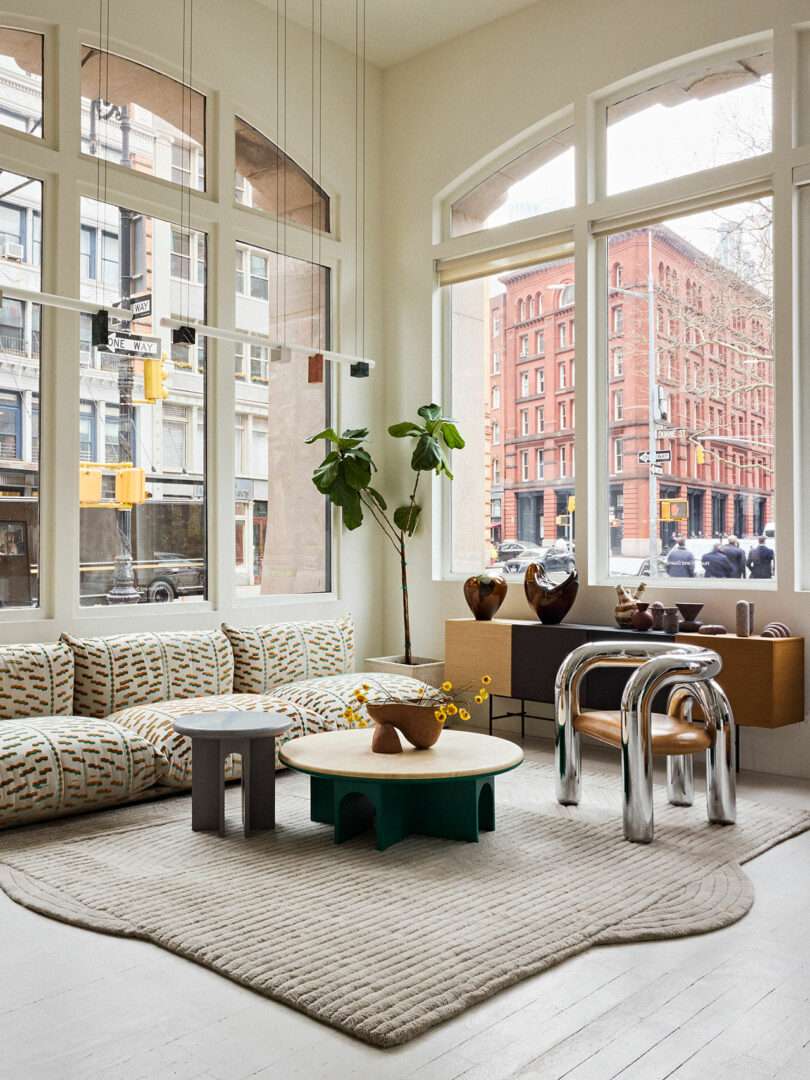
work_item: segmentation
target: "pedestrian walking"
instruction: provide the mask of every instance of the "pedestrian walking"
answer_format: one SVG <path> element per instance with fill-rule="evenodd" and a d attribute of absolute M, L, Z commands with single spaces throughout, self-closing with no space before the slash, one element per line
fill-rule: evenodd
<path fill-rule="evenodd" d="M 746 557 L 739 544 L 738 538 L 734 535 L 729 535 L 725 543 L 720 545 L 719 550 L 728 560 L 732 567 L 731 577 L 740 578 L 746 578 Z"/>
<path fill-rule="evenodd" d="M 670 550 L 666 559 L 666 567 L 668 576 L 675 577 L 695 577 L 695 561 L 693 553 L 686 546 L 685 537 L 678 536 L 675 544 Z"/>
<path fill-rule="evenodd" d="M 721 541 L 715 541 L 712 550 L 703 555 L 701 561 L 704 568 L 705 577 L 718 578 L 730 578 L 736 576 L 734 566 L 727 557 L 721 550 Z"/>
<path fill-rule="evenodd" d="M 768 579 L 773 578 L 775 557 L 773 550 L 766 545 L 766 536 L 762 535 L 757 538 L 757 544 L 750 549 L 747 560 L 747 564 L 751 578 L 760 579 Z"/>

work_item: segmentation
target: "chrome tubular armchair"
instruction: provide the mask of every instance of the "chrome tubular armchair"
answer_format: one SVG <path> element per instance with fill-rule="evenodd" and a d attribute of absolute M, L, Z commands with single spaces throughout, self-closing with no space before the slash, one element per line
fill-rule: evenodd
<path fill-rule="evenodd" d="M 581 792 L 581 737 L 582 732 L 621 750 L 623 785 L 623 822 L 625 839 L 645 844 L 653 840 L 653 756 L 666 754 L 668 800 L 675 805 L 693 804 L 693 753 L 706 752 L 707 813 L 710 823 L 734 824 L 736 814 L 734 717 L 726 695 L 715 679 L 722 666 L 719 655 L 711 650 L 691 645 L 648 641 L 590 642 L 573 650 L 559 667 L 555 689 L 555 741 L 556 793 L 560 804 L 577 805 Z M 580 710 L 579 693 L 583 678 L 596 667 L 635 667 L 622 694 L 620 711 Z M 665 687 L 670 687 L 666 715 L 652 714 L 653 699 Z M 696 703 L 703 716 L 703 724 L 692 722 L 692 708 Z"/>

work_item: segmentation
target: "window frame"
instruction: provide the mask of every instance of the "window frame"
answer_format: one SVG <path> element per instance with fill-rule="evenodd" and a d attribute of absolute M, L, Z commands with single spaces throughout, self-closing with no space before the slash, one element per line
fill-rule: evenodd
<path fill-rule="evenodd" d="M 450 310 L 442 300 L 442 273 L 456 274 L 460 259 L 480 276 L 543 262 L 545 252 L 567 235 L 574 248 L 574 278 L 582 295 L 574 320 L 577 355 L 582 371 L 573 412 L 588 435 L 576 441 L 574 473 L 579 513 L 586 539 L 576 553 L 581 576 L 587 587 L 614 588 L 618 580 L 608 574 L 608 541 L 610 516 L 608 434 L 609 379 L 614 377 L 612 347 L 621 346 L 621 337 L 610 341 L 607 324 L 610 272 L 602 252 L 611 233 L 762 195 L 774 198 L 777 306 L 773 317 L 779 326 L 791 325 L 792 295 L 786 298 L 785 281 L 790 281 L 791 213 L 782 193 L 802 182 L 810 191 L 810 77 L 803 76 L 807 145 L 793 145 L 793 100 L 799 78 L 795 57 L 799 35 L 807 39 L 804 66 L 810 69 L 810 26 L 800 26 L 786 13 L 775 13 L 768 28 L 744 38 L 722 42 L 625 77 L 609 86 L 583 90 L 571 107 L 575 114 L 577 200 L 571 209 L 453 238 L 448 231 L 448 207 L 496 167 L 499 152 L 502 160 L 515 154 L 514 139 L 436 195 L 433 251 L 442 349 L 435 354 L 446 402 L 452 403 Z M 608 106 L 642 90 L 715 62 L 744 58 L 765 51 L 773 51 L 773 123 L 771 152 L 606 197 L 606 122 Z M 780 570 L 788 578 L 793 571 L 794 516 L 791 493 L 795 484 L 783 453 L 776 449 L 774 483 Z M 434 538 L 433 574 L 436 580 L 459 581 L 466 575 L 452 571 L 452 499 L 434 484 L 434 507 L 439 535 Z M 775 333 L 776 430 L 794 425 L 792 389 L 795 379 L 785 338 Z M 747 579 L 743 582 L 678 580 L 678 588 L 745 588 L 752 591 L 777 589 L 777 582 Z M 810 478 L 806 480 L 804 505 L 808 508 L 803 542 L 806 588 L 810 589 Z M 806 431 L 810 431 L 810 387 L 803 411 Z M 655 589 L 672 590 L 666 579 L 655 579 Z M 808 253 L 805 292 L 810 288 L 810 257 Z M 803 162 L 801 178 L 794 174 L 797 160 Z M 810 314 L 805 334 L 810 355 Z M 804 247 L 810 247 L 810 223 Z M 623 581 L 640 581 L 630 573 Z"/>

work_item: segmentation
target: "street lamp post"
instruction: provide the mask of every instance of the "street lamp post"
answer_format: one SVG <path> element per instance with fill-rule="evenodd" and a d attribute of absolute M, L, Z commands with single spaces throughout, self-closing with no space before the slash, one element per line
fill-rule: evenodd
<path fill-rule="evenodd" d="M 648 553 L 650 568 L 650 575 L 654 577 L 658 553 L 658 495 L 657 478 L 653 467 L 656 463 L 657 438 L 658 387 L 656 373 L 656 320 L 652 233 L 650 228 L 647 234 L 648 244 L 647 289 L 642 291 L 613 286 L 613 291 L 646 301 L 648 310 L 648 449 L 649 463 L 648 486 L 649 500 L 648 507 L 649 529 Z"/>
<path fill-rule="evenodd" d="M 114 605 L 139 603 L 141 598 L 136 587 L 132 554 L 132 511 L 128 509 L 116 509 L 118 549 L 114 562 L 113 583 L 106 596 L 108 604 Z M 132 461 L 134 419 L 133 396 L 134 370 L 132 357 L 127 354 L 118 354 L 118 387 L 119 401 L 118 438 L 119 462 Z M 113 118 L 119 120 L 121 135 L 121 165 L 130 168 L 130 141 L 131 123 L 127 106 L 109 105 L 102 115 L 103 101 L 98 98 L 91 101 L 90 120 L 90 153 L 100 153 L 97 141 L 97 121 Z M 129 308 L 132 290 L 131 271 L 131 230 L 132 214 L 127 208 L 119 208 L 119 239 L 120 303 L 122 308 Z"/>

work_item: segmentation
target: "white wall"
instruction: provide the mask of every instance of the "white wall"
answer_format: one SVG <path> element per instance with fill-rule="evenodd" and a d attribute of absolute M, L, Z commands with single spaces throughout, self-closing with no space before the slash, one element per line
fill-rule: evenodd
<path fill-rule="evenodd" d="M 484 156 L 550 114 L 573 103 L 580 117 L 590 95 L 636 72 L 705 47 L 774 28 L 779 35 L 789 34 L 791 22 L 810 21 L 810 4 L 804 0 L 677 0 L 577 0 L 542 0 L 533 6 L 448 43 L 384 72 L 383 190 L 385 231 L 386 406 L 389 422 L 407 416 L 438 392 L 437 342 L 433 335 L 432 225 L 434 197 Z M 780 576 L 777 590 L 755 595 L 758 621 L 777 618 L 789 623 L 798 634 L 810 635 L 810 596 L 794 591 L 792 476 L 793 455 L 786 423 L 782 423 L 777 451 L 777 529 L 780 545 Z M 431 532 L 425 528 L 411 555 L 411 605 L 416 652 L 442 656 L 444 618 L 468 614 L 459 582 L 432 582 Z M 807 723 L 773 732 L 744 731 L 743 765 L 810 777 L 810 730 Z M 777 268 L 777 408 L 782 420 L 791 415 L 791 376 L 790 227 L 784 216 L 776 222 Z M 611 588 L 590 586 L 584 579 L 574 612 L 578 622 L 611 623 L 615 594 Z M 585 388 L 578 378 L 577 477 L 581 492 L 587 483 Z M 706 617 L 733 626 L 736 593 L 706 593 Z M 388 649 L 397 650 L 400 637 L 395 575 L 390 573 L 386 619 Z M 513 586 L 501 613 L 509 618 L 528 615 L 521 586 Z M 587 313 L 578 311 L 577 341 L 585 341 Z M 588 525 L 578 503 L 578 541 L 583 540 Z M 674 598 L 670 590 L 650 589 L 651 598 Z M 389 452 L 391 466 L 405 460 Z"/>
<path fill-rule="evenodd" d="M 129 610 L 78 608 L 78 318 L 67 313 L 48 313 L 44 327 L 43 392 L 42 561 L 47 573 L 41 613 L 0 612 L 0 641 L 46 640 L 65 632 L 92 634 L 173 627 L 215 626 L 224 619 L 245 624 L 289 618 L 327 617 L 351 609 L 357 620 L 359 656 L 378 652 L 382 619 L 371 583 L 380 571 L 378 538 L 369 530 L 337 537 L 337 596 L 296 600 L 260 598 L 240 606 L 234 602 L 233 447 L 234 382 L 230 346 L 213 347 L 209 394 L 209 603 L 134 608 Z M 276 142 L 276 15 L 253 0 L 195 0 L 193 82 L 207 97 L 209 194 L 192 193 L 191 226 L 209 232 L 209 322 L 234 325 L 233 251 L 236 237 L 274 248 L 275 226 L 260 215 L 235 209 L 232 204 L 234 138 L 232 114 L 236 112 Z M 45 178 L 43 290 L 79 295 L 79 195 L 95 195 L 96 163 L 79 157 L 79 45 L 98 43 L 98 5 L 95 0 L 18 0 L 0 11 L 0 23 L 46 33 L 46 146 L 0 130 L 0 163 L 4 168 Z M 333 347 L 354 352 L 355 205 L 354 106 L 355 64 L 353 55 L 327 43 L 324 49 L 323 183 L 332 196 L 335 235 L 323 243 L 324 260 L 333 267 L 334 312 Z M 142 0 L 137 5 L 111 4 L 110 48 L 176 77 L 181 77 L 181 5 Z M 373 356 L 381 352 L 380 77 L 372 67 L 368 70 L 366 351 Z M 308 31 L 290 23 L 287 47 L 287 152 L 305 168 L 311 167 L 311 43 Z M 144 181 L 110 167 L 106 195 L 110 203 L 137 204 L 158 216 L 180 217 L 179 189 L 156 181 L 145 196 Z M 350 381 L 347 373 L 338 378 L 336 423 L 357 426 L 382 409 L 383 378 Z M 289 230 L 288 254 L 309 258 L 311 241 L 305 230 Z M 289 483 L 309 484 L 308 476 L 295 476 Z"/>

